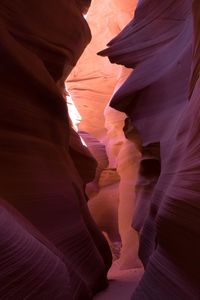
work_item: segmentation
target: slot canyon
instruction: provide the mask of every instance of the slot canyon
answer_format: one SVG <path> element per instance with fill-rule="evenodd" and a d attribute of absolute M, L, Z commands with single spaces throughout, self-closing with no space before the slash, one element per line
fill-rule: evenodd
<path fill-rule="evenodd" d="M 1 98 L 0 119 L 0 300 L 200 300 L 200 2 L 196 0 L 42 0 L 0 0 L 0 94 Z"/>

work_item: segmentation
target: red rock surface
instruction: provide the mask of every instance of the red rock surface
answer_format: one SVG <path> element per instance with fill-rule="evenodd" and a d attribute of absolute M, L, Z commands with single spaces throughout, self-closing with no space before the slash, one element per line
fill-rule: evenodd
<path fill-rule="evenodd" d="M 89 207 L 101 229 L 113 244 L 121 239 L 122 243 L 121 259 L 115 262 L 109 273 L 109 279 L 118 280 L 118 285 L 111 283 L 107 295 L 100 295 L 95 299 L 128 299 L 131 295 L 130 280 L 133 288 L 132 300 L 200 300 L 200 265 L 199 261 L 200 245 L 199 165 L 200 67 L 200 5 L 198 0 L 193 0 L 193 32 L 192 27 L 192 2 L 188 0 L 144 0 L 140 1 L 134 18 L 101 54 L 109 57 L 112 62 L 134 69 L 131 74 L 120 66 L 111 66 L 108 61 L 96 56 L 96 52 L 105 46 L 108 39 L 119 32 L 130 18 L 136 1 L 94 1 L 87 18 L 93 30 L 94 40 L 72 74 L 67 85 L 83 117 L 81 128 L 91 133 L 80 133 L 89 147 L 84 146 L 76 132 L 77 128 L 70 120 L 64 94 L 64 82 L 90 40 L 90 31 L 83 17 L 91 2 L 87 0 L 59 1 L 50 0 L 42 2 L 0 1 L 0 34 L 1 40 L 0 91 L 1 99 L 0 122 L 0 196 L 5 200 L 0 200 L 0 299 L 7 300 L 35 299 L 82 300 L 92 299 L 96 293 L 107 286 L 106 274 L 111 264 L 111 252 L 105 238 L 92 219 L 87 206 L 84 187 L 91 180 Z M 121 269 L 137 267 L 137 233 L 131 229 L 131 221 L 134 212 L 134 227 L 141 233 L 140 244 L 140 256 L 145 266 L 145 271 L 138 286 L 137 282 L 142 274 L 142 269 L 129 271 Z M 107 130 L 106 147 L 91 135 L 100 138 L 105 137 L 104 117 Z M 111 106 L 120 112 L 106 106 L 114 89 Z M 192 36 L 194 36 L 193 63 L 191 54 Z M 127 140 L 121 130 L 125 120 L 124 130 Z M 95 154 L 96 162 L 88 150 Z M 136 183 L 138 168 L 139 176 Z"/>
<path fill-rule="evenodd" d="M 16 224 L 16 237 L 9 230 L 10 244 L 16 246 L 12 251 L 9 245 L 5 245 L 5 238 L 1 244 L 8 253 L 15 276 L 12 285 L 6 285 L 5 281 L 9 273 L 9 267 L 1 278 L 0 285 L 3 290 L 0 299 L 10 299 L 5 295 L 13 295 L 16 289 L 23 290 L 23 299 L 35 299 L 29 286 L 29 279 L 35 286 L 35 290 L 41 290 L 40 283 L 36 275 L 46 277 L 48 270 L 47 265 L 52 263 L 55 273 L 49 273 L 49 280 L 44 291 L 46 299 L 50 299 L 53 287 L 48 289 L 55 279 L 55 292 L 59 287 L 64 289 L 54 299 L 62 299 L 71 294 L 74 299 L 90 299 L 92 295 L 106 286 L 106 273 L 111 264 L 111 255 L 108 244 L 90 216 L 86 203 L 83 188 L 83 183 L 74 164 L 69 150 L 71 129 L 65 100 L 63 96 L 64 81 L 91 38 L 89 29 L 79 7 L 75 1 L 66 2 L 61 0 L 57 1 L 46 1 L 10 2 L 0 1 L 0 34 L 1 42 L 0 91 L 1 99 L 0 138 L 1 142 L 0 153 L 0 196 L 12 205 L 51 243 L 60 251 L 64 259 L 65 266 L 61 263 L 39 243 L 22 228 L 3 210 L 3 214 L 8 229 Z M 40 249 L 43 256 L 47 251 L 48 261 L 44 262 L 44 270 L 39 270 L 35 260 L 36 268 L 34 278 L 22 277 L 22 271 L 25 274 L 31 270 L 27 264 L 34 263 L 29 256 L 30 247 L 33 247 L 34 261 L 39 250 L 34 248 Z M 18 268 L 13 266 L 12 255 L 18 258 L 20 248 L 16 245 L 20 238 L 23 242 L 23 253 L 28 256 L 27 263 L 22 263 Z M 27 241 L 27 250 L 24 243 L 29 239 L 30 246 Z M 66 276 L 66 287 L 62 286 Z M 57 276 L 60 268 L 61 275 Z M 69 275 L 69 285 L 67 280 Z"/>

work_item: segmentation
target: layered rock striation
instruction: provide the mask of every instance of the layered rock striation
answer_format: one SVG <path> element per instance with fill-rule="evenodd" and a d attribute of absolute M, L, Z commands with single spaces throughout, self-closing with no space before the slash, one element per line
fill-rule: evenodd
<path fill-rule="evenodd" d="M 90 155 L 82 150 L 78 141 L 73 134 L 64 97 L 64 82 L 91 38 L 90 30 L 82 14 L 90 1 L 55 1 L 51 0 L 42 2 L 34 1 L 23 2 L 19 1 L 12 2 L 0 1 L 0 30 L 1 44 L 0 89 L 1 101 L 0 124 L 0 194 L 4 201 L 14 207 L 63 257 L 61 261 L 39 242 L 4 209 L 5 205 L 1 203 L 2 209 L 1 232 L 5 226 L 7 233 L 7 238 L 4 234 L 1 243 L 1 267 L 3 264 L 3 272 L 0 277 L 1 299 L 37 299 L 38 294 L 50 299 L 56 292 L 55 299 L 90 299 L 98 291 L 107 285 L 106 274 L 111 264 L 112 259 L 108 244 L 94 222 L 88 211 L 83 187 L 85 174 L 80 173 L 73 160 L 74 156 L 88 157 L 88 161 L 91 162 Z M 17 262 L 20 257 L 20 250 L 24 256 L 24 260 Z M 39 267 L 38 262 L 42 257 L 46 257 Z M 30 248 L 32 248 L 32 257 L 30 257 Z M 53 268 L 52 273 L 49 268 L 50 264 Z M 13 282 L 7 282 L 9 276 Z M 38 293 L 34 294 L 33 286 Z M 92 162 L 91 169 L 96 166 Z M 25 275 L 30 272 L 30 277 Z M 21 251 L 19 243 L 21 239 Z M 38 278 L 46 278 L 46 281 Z"/>
<path fill-rule="evenodd" d="M 128 115 L 129 119 L 126 135 L 131 132 L 130 126 L 135 126 L 141 135 L 143 148 L 140 172 L 140 178 L 144 177 L 143 185 L 152 184 L 152 189 L 137 198 L 140 204 L 135 220 L 138 225 L 138 231 L 143 228 L 140 243 L 140 254 L 146 269 L 143 277 L 138 287 L 134 293 L 132 299 L 192 299 L 197 300 L 200 296 L 199 283 L 200 277 L 198 260 L 199 246 L 199 220 L 198 181 L 199 175 L 198 168 L 199 118 L 198 114 L 199 88 L 199 32 L 198 28 L 199 20 L 199 1 L 193 1 L 193 11 L 194 23 L 192 19 L 192 1 L 164 1 L 166 2 L 144 0 L 139 3 L 133 21 L 114 39 L 108 44 L 109 48 L 100 54 L 109 56 L 111 62 L 134 68 L 133 72 L 113 97 L 111 101 L 111 106 L 124 112 Z M 190 80 L 192 60 L 191 50 L 193 30 L 193 23 L 195 40 L 193 51 L 193 71 L 190 85 Z M 148 200 L 147 210 L 142 220 L 139 219 L 141 211 L 146 205 Z M 148 163 L 143 163 L 145 156 Z M 191 95 L 189 103 L 189 86 Z"/>

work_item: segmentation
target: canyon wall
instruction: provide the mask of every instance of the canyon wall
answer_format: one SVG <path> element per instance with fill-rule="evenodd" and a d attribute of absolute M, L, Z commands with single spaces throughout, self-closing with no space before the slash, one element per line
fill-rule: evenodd
<path fill-rule="evenodd" d="M 108 44 L 108 48 L 99 54 L 108 56 L 111 62 L 134 68 L 134 70 L 126 81 L 116 92 L 111 100 L 110 106 L 127 114 L 128 120 L 125 133 L 129 139 L 131 128 L 136 128 L 142 138 L 142 155 L 137 186 L 136 201 L 139 208 L 135 214 L 133 224 L 141 233 L 140 244 L 140 256 L 145 267 L 144 275 L 138 287 L 134 293 L 132 299 L 199 299 L 199 269 L 198 256 L 200 244 L 199 239 L 199 207 L 197 182 L 199 177 L 198 165 L 199 121 L 198 96 L 199 64 L 199 5 L 198 1 L 193 1 L 194 30 L 195 38 L 193 61 L 193 72 L 191 84 L 190 83 L 192 60 L 192 38 L 193 34 L 192 7 L 192 1 L 164 1 L 166 2 L 144 0 L 139 3 L 135 13 L 135 17 L 123 31 Z M 141 219 L 141 212 L 142 208 L 147 210 Z M 191 94 L 189 103 L 189 89 Z"/>
<path fill-rule="evenodd" d="M 200 98 L 200 5 L 198 0 L 166 0 L 145 0 L 139 1 L 133 18 L 137 1 L 93 1 L 87 19 L 92 29 L 93 39 L 86 52 L 82 54 L 92 37 L 85 16 L 91 1 L 85 0 L 39 2 L 31 1 L 0 2 L 0 35 L 1 39 L 0 92 L 1 97 L 0 126 L 0 237 L 0 299 L 58 299 L 91 300 L 97 292 L 107 287 L 107 273 L 112 263 L 111 247 L 113 258 L 118 260 L 119 269 L 133 269 L 141 266 L 137 251 L 146 270 L 131 298 L 135 300 L 179 300 L 200 300 L 200 265 L 199 261 L 200 245 L 200 209 L 199 194 L 200 164 L 199 160 Z M 107 49 L 100 51 L 111 38 Z M 113 64 L 101 56 L 107 56 Z M 69 92 L 65 92 L 65 83 Z"/>
<path fill-rule="evenodd" d="M 93 177 L 96 163 L 87 150 L 82 145 L 79 137 L 72 128 L 64 96 L 64 82 L 86 47 L 91 38 L 90 30 L 82 14 L 87 7 L 90 1 L 56 1 L 52 0 L 44 1 L 32 0 L 28 1 L 0 1 L 0 37 L 1 41 L 0 90 L 1 99 L 0 122 L 0 195 L 3 200 L 0 203 L 0 230 L 1 234 L 0 245 L 0 299 L 90 299 L 99 291 L 107 286 L 107 272 L 111 265 L 112 258 L 108 243 L 92 219 L 87 206 L 84 188 L 84 184 Z M 87 173 L 84 163 L 90 166 L 91 174 Z M 79 160 L 83 165 L 77 164 Z"/>

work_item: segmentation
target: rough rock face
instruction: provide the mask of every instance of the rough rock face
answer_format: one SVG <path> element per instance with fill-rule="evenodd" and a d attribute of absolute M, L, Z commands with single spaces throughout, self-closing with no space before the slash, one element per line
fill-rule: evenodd
<path fill-rule="evenodd" d="M 33 1 L 24 2 L 20 1 L 9 2 L 0 1 L 0 35 L 1 39 L 0 92 L 1 97 L 0 138 L 1 142 L 0 153 L 0 194 L 3 199 L 15 207 L 43 236 L 59 250 L 62 255 L 67 270 L 65 291 L 54 299 L 60 299 L 71 294 L 74 299 L 89 299 L 99 290 L 106 286 L 106 273 L 111 264 L 111 255 L 108 244 L 90 216 L 84 196 L 83 183 L 75 166 L 69 149 L 72 145 L 71 140 L 71 130 L 66 103 L 63 97 L 64 81 L 77 61 L 79 57 L 90 40 L 90 32 L 87 24 L 82 15 L 82 11 L 75 1 L 53 1 Z M 62 280 L 56 283 L 57 288 L 62 286 L 65 279 L 63 263 L 55 265 L 56 257 L 50 254 L 48 263 L 55 267 L 55 276 L 57 281 Z M 13 294 L 20 284 L 18 280 L 14 281 L 12 286 L 5 285 L 5 280 L 8 273 L 0 277 L 0 287 L 4 289 L 4 294 L 0 298 L 5 299 L 7 294 Z M 46 250 L 24 230 L 19 228 L 19 234 L 22 240 L 30 239 L 32 245 L 41 249 L 43 254 Z M 21 283 L 24 287 L 23 298 L 30 298 L 28 283 L 30 278 L 26 277 Z M 11 225 L 17 223 L 3 210 L 5 217 L 5 224 Z M 28 265 L 23 264 L 16 272 L 27 272 Z M 17 253 L 19 249 L 15 244 L 15 238 L 8 232 L 12 243 L 15 247 Z M 45 266 L 40 275 L 36 265 L 36 275 L 46 276 Z M 59 268 L 61 273 L 57 278 L 56 274 Z M 49 283 L 53 285 L 53 276 Z M 4 246 L 5 238 L 0 245 Z M 27 244 L 27 254 L 30 249 Z M 16 242 L 19 236 L 17 231 Z M 70 283 L 66 282 L 69 276 Z M 16 273 L 16 278 L 21 275 Z"/>

